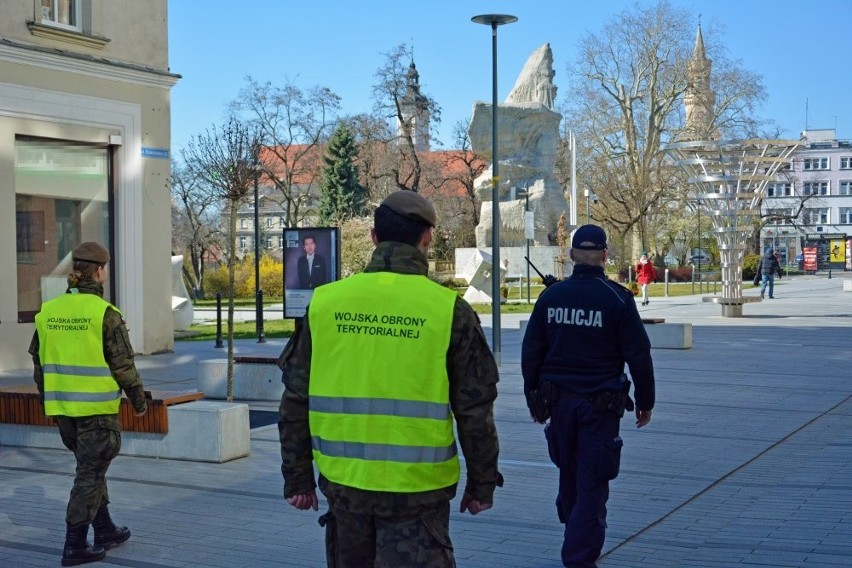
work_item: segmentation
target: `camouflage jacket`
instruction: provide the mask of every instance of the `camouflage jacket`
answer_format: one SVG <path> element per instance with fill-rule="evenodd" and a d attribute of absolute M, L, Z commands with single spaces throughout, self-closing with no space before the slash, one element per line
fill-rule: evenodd
<path fill-rule="evenodd" d="M 455 304 L 450 346 L 447 352 L 447 368 L 450 385 L 450 401 L 457 427 L 458 440 L 465 458 L 467 477 L 465 492 L 481 502 L 492 503 L 495 487 L 502 484 L 502 477 L 498 471 L 498 440 L 493 415 L 493 404 L 497 394 L 498 371 L 476 314 L 467 302 L 458 297 Z M 283 371 L 285 390 L 281 403 L 279 425 L 285 498 L 311 491 L 316 486 L 312 464 L 311 437 L 308 420 L 308 385 L 310 377 L 311 347 L 311 332 L 306 317 L 300 323 L 281 355 L 279 363 Z M 389 271 L 404 274 L 428 274 L 427 258 L 415 247 L 397 242 L 383 242 L 377 246 L 365 272 Z M 370 492 L 342 486 L 321 477 L 321 489 L 328 497 L 349 503 L 350 508 L 358 508 L 358 503 L 364 500 L 398 502 L 400 496 L 392 493 Z M 406 494 L 408 506 L 452 499 L 457 491 L 454 486 L 427 492 Z"/>
<path fill-rule="evenodd" d="M 135 353 L 131 346 L 127 329 L 121 315 L 114 309 L 108 308 L 104 314 L 103 323 L 103 334 L 104 356 L 115 380 L 121 389 L 126 393 L 136 412 L 143 412 L 147 406 L 142 382 L 135 366 L 134 359 Z M 44 390 L 44 377 L 39 355 L 40 344 L 37 330 L 33 335 L 28 351 L 32 357 L 34 365 L 34 379 L 39 391 L 43 396 Z M 96 294 L 103 297 L 103 286 L 93 281 L 84 280 L 79 282 L 77 287 L 80 293 Z"/>

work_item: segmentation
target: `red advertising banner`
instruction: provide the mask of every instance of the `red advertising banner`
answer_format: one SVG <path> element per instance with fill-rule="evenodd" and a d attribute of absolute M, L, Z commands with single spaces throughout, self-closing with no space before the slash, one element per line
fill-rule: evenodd
<path fill-rule="evenodd" d="M 803 271 L 817 271 L 818 264 L 817 262 L 818 256 L 816 247 L 803 247 Z"/>

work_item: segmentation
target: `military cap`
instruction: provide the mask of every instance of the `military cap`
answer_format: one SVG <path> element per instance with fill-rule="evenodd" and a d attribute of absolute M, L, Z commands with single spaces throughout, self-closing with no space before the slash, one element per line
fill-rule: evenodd
<path fill-rule="evenodd" d="M 102 265 L 107 264 L 110 260 L 110 254 L 105 248 L 96 242 L 89 241 L 80 244 L 72 253 L 72 259 L 75 261 L 84 261 Z"/>
<path fill-rule="evenodd" d="M 436 212 L 432 204 L 418 193 L 413 191 L 405 190 L 398 190 L 387 196 L 380 205 L 389 209 L 398 215 L 432 227 L 436 226 Z"/>
<path fill-rule="evenodd" d="M 607 249 L 606 233 L 601 227 L 593 224 L 587 224 L 578 228 L 575 232 L 572 239 L 572 248 L 584 250 L 603 250 Z"/>

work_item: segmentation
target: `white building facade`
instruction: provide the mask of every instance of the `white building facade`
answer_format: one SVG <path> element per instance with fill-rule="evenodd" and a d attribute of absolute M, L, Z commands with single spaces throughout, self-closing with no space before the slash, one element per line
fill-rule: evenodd
<path fill-rule="evenodd" d="M 802 135 L 802 144 L 794 153 L 791 167 L 772 184 L 767 187 L 767 194 L 762 204 L 761 217 L 770 221 L 760 231 L 761 248 L 772 247 L 779 251 L 783 260 L 793 262 L 803 254 L 805 248 L 818 248 L 819 269 L 852 269 L 850 254 L 852 234 L 852 141 L 837 139 L 835 129 L 807 130 Z"/>
<path fill-rule="evenodd" d="M 111 280 L 106 296 L 123 311 L 135 350 L 146 354 L 173 349 L 173 328 L 171 312 L 171 218 L 168 182 L 170 171 L 170 90 L 180 77 L 168 71 L 167 0 L 4 0 L 0 5 L 0 232 L 7 231 L 0 247 L 0 260 L 17 269 L 0 272 L 0 284 L 5 292 L 0 303 L 0 369 L 23 368 L 32 365 L 27 350 L 34 328 L 33 320 L 43 301 L 65 292 L 65 279 L 71 268 L 71 251 L 82 241 L 96 240 L 112 251 Z"/>

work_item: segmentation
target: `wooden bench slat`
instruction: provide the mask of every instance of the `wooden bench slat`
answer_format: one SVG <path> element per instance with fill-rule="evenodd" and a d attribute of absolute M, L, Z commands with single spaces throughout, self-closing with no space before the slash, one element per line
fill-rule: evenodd
<path fill-rule="evenodd" d="M 138 418 L 129 400 L 123 395 L 119 409 L 119 417 L 123 430 L 164 434 L 168 432 L 168 406 L 198 400 L 204 397 L 202 392 L 191 390 L 155 390 L 146 392 L 148 410 L 144 416 Z M 45 415 L 37 388 L 34 384 L 0 387 L 0 423 L 45 426 L 53 426 L 53 418 Z"/>

